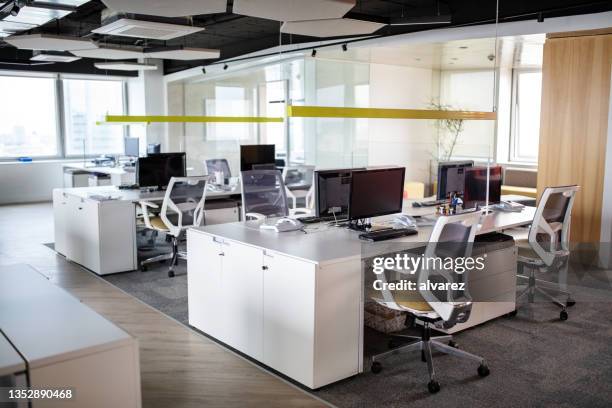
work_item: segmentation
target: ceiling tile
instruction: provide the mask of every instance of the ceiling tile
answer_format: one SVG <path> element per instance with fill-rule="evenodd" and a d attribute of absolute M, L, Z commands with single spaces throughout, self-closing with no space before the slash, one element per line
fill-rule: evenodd
<path fill-rule="evenodd" d="M 370 34 L 385 26 L 385 24 L 367 21 L 351 19 L 341 19 L 329 19 L 319 20 L 301 21 L 285 22 L 281 27 L 281 32 L 307 36 L 320 37 L 328 37 L 358 35 Z"/>
<path fill-rule="evenodd" d="M 321 19 L 330 19 L 339 18 L 343 16 L 355 6 L 355 0 L 310 0 L 306 1 L 302 0 L 234 0 L 233 5 L 233 13 L 238 14 L 280 21 L 316 20 Z"/>
<path fill-rule="evenodd" d="M 212 59 L 220 58 L 220 50 L 214 49 L 192 48 L 178 48 L 180 49 L 158 50 L 145 52 L 147 57 L 177 60 L 189 60 Z"/>
<path fill-rule="evenodd" d="M 162 40 L 169 40 L 204 30 L 204 28 L 200 27 L 172 24 L 122 18 L 111 23 L 105 25 L 96 29 L 92 30 L 93 33 L 109 35 L 151 39 Z"/>
<path fill-rule="evenodd" d="M 9 33 L 16 33 L 22 31 L 31 29 L 36 27 L 35 25 L 13 22 L 6 21 L 2 20 L 4 21 L 0 21 L 0 30 Z"/>
<path fill-rule="evenodd" d="M 19 49 L 40 50 L 69 51 L 77 50 L 97 48 L 96 44 L 90 41 L 76 37 L 70 37 L 56 36 L 44 34 L 34 34 L 30 35 L 20 35 L 8 37 L 3 40 Z"/>
<path fill-rule="evenodd" d="M 124 48 L 100 46 L 98 49 L 77 50 L 70 52 L 79 57 L 103 59 L 109 59 L 113 60 L 128 59 L 140 58 L 145 56 L 141 48 L 132 47 L 130 48 Z"/>
<path fill-rule="evenodd" d="M 23 23 L 34 25 L 42 25 L 54 19 L 60 19 L 71 13 L 70 11 L 56 10 L 25 6 L 20 11 L 17 16 L 8 15 L 3 21 Z"/>
<path fill-rule="evenodd" d="M 227 9 L 227 0 L 174 0 L 170 1 L 166 0 L 102 0 L 108 7 L 119 12 L 168 17 L 176 17 L 218 13 L 224 13 Z"/>

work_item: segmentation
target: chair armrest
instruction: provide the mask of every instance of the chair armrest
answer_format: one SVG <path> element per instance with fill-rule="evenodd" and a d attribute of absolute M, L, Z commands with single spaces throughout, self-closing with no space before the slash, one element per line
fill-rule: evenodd
<path fill-rule="evenodd" d="M 265 220 L 266 218 L 266 216 L 262 214 L 258 213 L 250 212 L 245 214 L 245 220 L 253 219 L 254 220 Z"/>
<path fill-rule="evenodd" d="M 289 214 L 290 216 L 303 215 L 312 215 L 313 211 L 311 209 L 305 208 L 296 208 L 294 209 L 289 209 Z"/>
<path fill-rule="evenodd" d="M 141 210 L 146 228 L 150 229 L 154 229 L 150 221 L 150 217 L 148 209 L 151 208 L 156 209 L 160 207 L 156 204 L 146 201 L 140 201 L 137 203 L 141 206 Z"/>

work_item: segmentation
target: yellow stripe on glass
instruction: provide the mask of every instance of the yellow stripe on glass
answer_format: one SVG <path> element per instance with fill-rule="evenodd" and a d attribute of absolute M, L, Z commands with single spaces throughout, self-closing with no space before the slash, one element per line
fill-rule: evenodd
<path fill-rule="evenodd" d="M 495 120 L 497 117 L 495 112 L 463 111 L 439 110 L 399 109 L 371 108 L 328 107 L 320 106 L 287 106 L 287 117 L 294 117 L 329 118 L 357 118 L 380 119 L 452 119 L 475 120 Z"/>
<path fill-rule="evenodd" d="M 114 123 L 118 124 L 141 123 L 257 123 L 280 122 L 285 120 L 281 117 L 248 117 L 244 116 L 240 117 L 236 116 L 175 116 L 153 115 L 136 116 L 132 115 L 106 115 L 104 121 L 97 123 L 104 124 Z"/>

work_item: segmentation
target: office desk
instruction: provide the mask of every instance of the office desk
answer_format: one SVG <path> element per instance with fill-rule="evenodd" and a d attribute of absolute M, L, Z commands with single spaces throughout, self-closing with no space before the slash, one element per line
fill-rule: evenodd
<path fill-rule="evenodd" d="M 139 352 L 137 341 L 124 331 L 51 282 L 28 265 L 0 266 L 0 325 L 2 331 L 26 361 L 30 387 L 43 389 L 54 388 L 62 389 L 71 388 L 76 396 L 71 400 L 35 400 L 32 407 L 125 407 L 136 408 L 141 406 Z"/>
<path fill-rule="evenodd" d="M 121 190 L 113 186 L 91 187 L 60 189 L 53 189 L 53 200 L 55 231 L 55 250 L 69 259 L 101 275 L 138 269 L 136 231 L 136 214 L 137 204 L 140 200 L 159 202 L 163 200 L 166 191 L 142 192 L 138 190 Z M 240 193 L 238 189 L 231 191 L 206 191 L 206 223 L 212 224 L 239 220 L 239 207 L 235 201 L 228 200 Z M 97 200 L 94 195 L 111 196 L 112 200 Z"/>
<path fill-rule="evenodd" d="M 314 389 L 359 373 L 363 370 L 363 324 L 364 292 L 361 262 L 362 250 L 372 245 L 358 239 L 359 233 L 345 228 L 308 226 L 309 234 L 298 231 L 282 233 L 259 229 L 255 222 L 238 222 L 189 229 L 187 242 L 188 262 L 188 298 L 189 324 L 228 345 L 310 388 Z M 521 213 L 492 213 L 479 234 L 527 224 L 532 221 L 535 208 L 528 207 Z M 428 241 L 432 227 L 422 227 L 416 235 L 385 242 L 419 245 Z"/>

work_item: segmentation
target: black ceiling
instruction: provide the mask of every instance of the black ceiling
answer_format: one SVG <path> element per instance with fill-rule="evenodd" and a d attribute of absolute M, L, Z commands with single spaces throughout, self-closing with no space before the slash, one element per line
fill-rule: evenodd
<path fill-rule="evenodd" d="M 175 40 L 164 42 L 147 40 L 146 46 L 182 45 L 194 47 L 217 48 L 221 50 L 221 59 L 227 59 L 278 45 L 280 40 L 283 44 L 308 42 L 322 40 L 318 38 L 284 34 L 279 38 L 280 22 L 232 14 L 232 0 L 229 0 L 227 13 L 193 16 L 193 25 L 205 27 L 206 30 Z M 356 5 L 348 14 L 362 19 L 381 20 L 390 18 L 432 16 L 438 13 L 451 15 L 452 23 L 443 27 L 460 26 L 491 23 L 495 21 L 496 0 L 358 0 Z M 612 1 L 554 0 L 499 0 L 499 22 L 564 16 L 599 12 L 612 10 Z M 60 20 L 53 21 L 28 33 L 40 32 L 94 38 L 110 44 L 144 44 L 139 39 L 123 37 L 102 37 L 89 32 L 101 25 L 101 12 L 106 6 L 99 0 L 95 0 L 84 4 L 75 12 Z M 91 58 L 69 63 L 59 63 L 34 67 L 29 67 L 2 64 L 8 60 L 28 60 L 32 53 L 28 51 L 19 51 L 0 40 L 0 69 L 21 69 L 66 72 L 102 73 L 93 67 Z M 413 26 L 387 26 L 376 32 L 376 36 L 386 36 L 441 27 L 433 25 Z M 184 61 L 165 60 L 164 73 L 175 72 L 195 66 L 211 64 L 216 60 Z M 129 17 L 158 21 L 191 24 L 186 18 L 170 19 L 130 15 Z M 7 0 L 0 0 L 2 5 Z"/>

